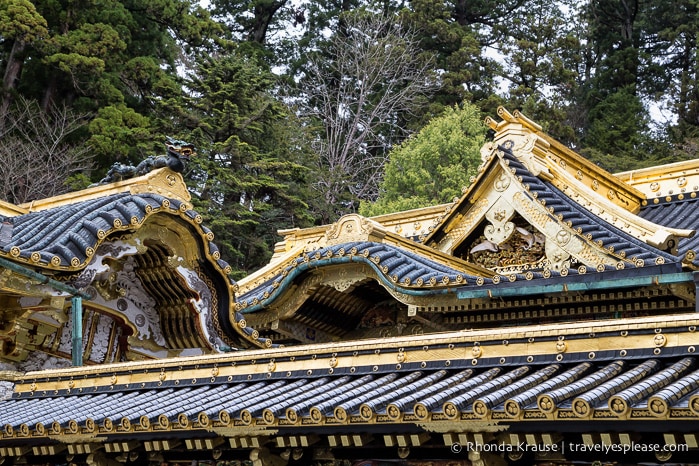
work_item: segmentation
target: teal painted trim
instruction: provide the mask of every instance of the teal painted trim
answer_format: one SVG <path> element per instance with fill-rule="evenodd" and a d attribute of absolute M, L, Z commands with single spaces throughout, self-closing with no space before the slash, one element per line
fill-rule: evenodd
<path fill-rule="evenodd" d="M 345 264 L 352 262 L 360 262 L 368 265 L 377 272 L 380 282 L 390 289 L 405 294 L 413 296 L 430 296 L 450 293 L 454 293 L 454 288 L 423 290 L 416 290 L 399 286 L 387 279 L 374 263 L 363 256 L 355 256 L 350 256 L 336 257 L 316 260 L 306 263 L 301 263 L 290 270 L 286 277 L 282 279 L 275 291 L 266 299 L 256 305 L 250 306 L 240 311 L 244 314 L 255 312 L 263 308 L 263 302 L 272 302 L 276 296 L 280 294 L 282 289 L 297 276 L 307 270 L 329 265 Z"/>
<path fill-rule="evenodd" d="M 81 366 L 83 362 L 83 353 L 82 349 L 83 343 L 83 319 L 82 298 L 78 296 L 74 296 L 71 300 L 72 320 L 72 366 Z"/>
<path fill-rule="evenodd" d="M 472 288 L 468 285 L 453 286 L 436 289 L 413 289 L 400 286 L 388 280 L 373 262 L 362 256 L 350 256 L 327 258 L 301 263 L 291 269 L 285 278 L 280 281 L 279 285 L 269 297 L 254 305 L 247 307 L 239 312 L 246 314 L 256 312 L 262 309 L 265 303 L 271 302 L 281 293 L 285 286 L 303 272 L 324 266 L 342 264 L 353 262 L 361 262 L 370 266 L 376 271 L 380 282 L 389 289 L 411 296 L 434 296 L 455 293 L 458 299 L 518 296 L 565 292 L 566 291 L 581 291 L 624 288 L 657 284 L 670 284 L 694 281 L 692 272 L 681 273 L 646 275 L 638 277 L 614 278 L 600 279 L 600 272 L 588 275 L 577 275 L 581 278 L 589 278 L 588 281 L 579 282 L 548 284 L 536 284 L 529 282 L 520 282 L 515 284 L 487 285 Z"/>
<path fill-rule="evenodd" d="M 456 292 L 458 298 L 463 299 L 496 297 L 504 297 L 556 293 L 568 291 L 583 291 L 600 290 L 646 286 L 657 284 L 673 284 L 693 281 L 693 273 L 676 273 L 672 274 L 663 274 L 647 276 L 581 282 L 563 283 L 544 285 L 516 285 L 484 289 L 466 290 L 460 290 Z"/>
<path fill-rule="evenodd" d="M 79 296 L 86 299 L 91 299 L 91 296 L 69 285 L 52 279 L 38 272 L 8 260 L 0 256 L 0 266 L 18 273 L 26 277 L 34 279 L 40 282 L 40 283 L 49 285 L 53 289 L 67 293 L 73 296 Z"/>

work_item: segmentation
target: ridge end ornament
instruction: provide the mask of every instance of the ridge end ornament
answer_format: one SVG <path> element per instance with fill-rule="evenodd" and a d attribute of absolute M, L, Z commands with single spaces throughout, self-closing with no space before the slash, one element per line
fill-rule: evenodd
<path fill-rule="evenodd" d="M 554 179 L 548 168 L 545 160 L 549 144 L 541 138 L 533 134 L 524 134 L 522 135 L 510 135 L 502 144 L 503 148 L 511 151 L 516 158 L 525 165 L 532 175 L 549 180 Z"/>

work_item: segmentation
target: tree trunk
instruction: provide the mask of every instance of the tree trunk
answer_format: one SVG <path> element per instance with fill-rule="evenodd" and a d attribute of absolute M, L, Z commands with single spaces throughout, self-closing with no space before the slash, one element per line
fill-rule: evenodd
<path fill-rule="evenodd" d="M 51 77 L 44 92 L 41 103 L 41 107 L 42 111 L 47 112 L 51 109 L 54 103 L 57 86 L 56 74 L 54 73 Z"/>
<path fill-rule="evenodd" d="M 9 55 L 3 79 L 2 96 L 0 103 L 0 135 L 3 134 L 6 122 L 6 118 L 13 98 L 13 92 L 16 87 L 20 77 L 24 61 L 23 53 L 26 48 L 26 42 L 19 40 L 15 40 Z"/>
<path fill-rule="evenodd" d="M 249 39 L 254 42 L 264 45 L 266 40 L 267 33 L 274 16 L 280 8 L 281 8 L 286 4 L 287 0 L 281 0 L 262 5 L 258 3 L 254 8 L 254 16 L 255 18 L 252 30 L 250 32 Z"/>

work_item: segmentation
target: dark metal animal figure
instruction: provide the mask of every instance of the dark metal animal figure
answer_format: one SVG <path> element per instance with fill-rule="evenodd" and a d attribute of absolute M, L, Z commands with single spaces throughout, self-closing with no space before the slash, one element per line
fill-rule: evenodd
<path fill-rule="evenodd" d="M 183 141 L 167 137 L 165 143 L 167 151 L 166 155 L 154 156 L 150 156 L 140 162 L 137 166 L 127 165 L 117 162 L 110 168 L 106 175 L 98 184 L 104 184 L 144 175 L 155 169 L 167 167 L 174 171 L 179 173 L 183 172 L 190 157 L 196 155 L 195 150 L 193 145 Z"/>

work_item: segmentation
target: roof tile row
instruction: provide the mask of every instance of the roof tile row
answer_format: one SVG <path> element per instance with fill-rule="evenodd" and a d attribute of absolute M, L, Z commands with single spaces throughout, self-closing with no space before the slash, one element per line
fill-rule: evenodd
<path fill-rule="evenodd" d="M 618 360 L 605 363 L 555 364 L 544 366 L 522 366 L 503 373 L 502 368 L 423 370 L 382 374 L 328 376 L 257 382 L 208 384 L 194 387 L 180 387 L 32 398 L 14 398 L 0 402 L 0 424 L 16 428 L 23 424 L 31 426 L 57 423 L 66 427 L 71 420 L 83 426 L 88 422 L 104 423 L 113 418 L 125 419 L 124 423 L 139 421 L 146 424 L 156 421 L 166 425 L 170 422 L 194 421 L 203 415 L 221 421 L 237 419 L 246 424 L 271 425 L 281 418 L 293 424 L 304 416 L 317 423 L 328 417 L 343 422 L 355 415 L 368 422 L 375 416 L 384 414 L 398 422 L 406 413 L 424 421 L 437 414 L 450 419 L 459 419 L 462 412 L 483 418 L 497 411 L 512 419 L 518 419 L 524 411 L 533 410 L 552 414 L 558 409 L 571 409 L 576 419 L 588 418 L 596 410 L 609 410 L 618 416 L 628 413 L 629 409 L 648 409 L 651 416 L 666 416 L 670 408 L 687 407 L 699 418 L 699 370 L 691 371 L 697 364 L 695 356 L 676 360 L 650 359 L 640 362 Z"/>

